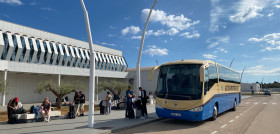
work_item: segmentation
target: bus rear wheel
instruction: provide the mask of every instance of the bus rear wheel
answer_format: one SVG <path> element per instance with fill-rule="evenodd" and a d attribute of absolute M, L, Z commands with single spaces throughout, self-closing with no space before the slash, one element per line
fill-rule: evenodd
<path fill-rule="evenodd" d="M 211 118 L 212 121 L 216 120 L 216 119 L 218 115 L 218 109 L 217 104 L 215 104 L 213 110 L 213 116 Z"/>

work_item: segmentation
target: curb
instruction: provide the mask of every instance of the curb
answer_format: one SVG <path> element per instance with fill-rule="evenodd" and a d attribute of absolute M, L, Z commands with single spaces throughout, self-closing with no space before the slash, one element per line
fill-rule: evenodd
<path fill-rule="evenodd" d="M 111 133 L 115 133 L 120 131 L 124 131 L 123 130 L 135 127 L 144 125 L 155 122 L 159 121 L 164 120 L 164 118 L 160 118 L 156 117 L 158 118 L 147 121 L 143 122 L 137 124 L 124 127 L 120 128 L 114 129 L 111 130 Z"/>

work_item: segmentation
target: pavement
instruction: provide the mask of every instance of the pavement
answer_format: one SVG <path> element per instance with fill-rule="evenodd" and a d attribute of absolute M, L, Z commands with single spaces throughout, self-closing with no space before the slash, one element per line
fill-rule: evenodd
<path fill-rule="evenodd" d="M 150 123 L 147 125 L 143 125 L 129 129 L 117 132 L 117 133 L 122 134 L 129 134 L 133 133 L 142 134 L 200 134 L 280 134 L 280 126 L 279 128 L 280 120 L 279 112 L 280 110 L 280 94 L 272 94 L 271 96 L 261 95 L 257 95 L 250 97 L 244 96 L 241 104 L 237 107 L 236 111 L 229 111 L 219 114 L 218 118 L 214 121 L 208 120 L 196 122 L 183 121 L 171 119 L 166 119 L 155 122 Z"/>
<path fill-rule="evenodd" d="M 112 110 L 111 115 L 99 115 L 99 111 L 95 111 L 94 115 L 95 121 L 94 128 L 88 128 L 88 114 L 85 112 L 86 116 L 80 117 L 73 119 L 66 119 L 62 118 L 58 120 L 52 120 L 48 123 L 44 122 L 29 123 L 19 124 L 8 124 L 5 122 L 0 122 L 0 134 L 34 134 L 38 133 L 43 134 L 51 134 L 55 133 L 66 134 L 107 134 L 124 130 L 125 129 L 134 127 L 153 122 L 159 120 L 155 113 L 155 109 L 154 105 L 147 105 L 148 115 L 149 113 L 149 119 L 125 119 L 125 110 Z"/>
<path fill-rule="evenodd" d="M 88 113 L 85 113 L 86 116 L 80 117 L 73 119 L 65 119 L 62 117 L 58 120 L 52 120 L 48 123 L 42 122 L 31 123 L 17 124 L 8 124 L 5 122 L 0 122 L 0 133 L 7 134 L 37 134 L 35 133 L 46 134 L 56 133 L 65 134 L 73 134 L 71 133 L 80 134 L 78 133 L 85 134 L 102 134 L 117 133 L 135 127 L 137 127 L 162 120 L 162 119 L 157 117 L 155 111 L 155 105 L 147 105 L 148 114 L 150 115 L 148 119 L 124 119 L 125 114 L 125 110 L 112 110 L 111 115 L 99 115 L 99 111 L 95 111 L 94 115 L 95 121 L 94 128 L 88 128 Z M 33 105 L 41 105 L 36 103 L 34 104 L 24 104 L 23 103 L 24 107 L 29 107 Z M 0 106 L 0 111 L 6 111 L 6 106 Z M 243 99 L 251 97 L 252 96 L 242 96 L 242 100 Z"/>

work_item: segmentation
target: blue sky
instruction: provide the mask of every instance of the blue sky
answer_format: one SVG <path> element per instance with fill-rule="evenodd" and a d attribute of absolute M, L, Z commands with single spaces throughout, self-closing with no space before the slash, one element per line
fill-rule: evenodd
<path fill-rule="evenodd" d="M 152 15 L 147 29 L 142 58 L 141 62 L 141 66 L 152 66 L 156 65 L 156 59 L 159 64 L 171 61 L 185 59 L 207 59 L 215 61 L 223 65 L 228 66 L 233 58 L 235 58 L 232 68 L 239 71 L 246 67 L 242 82 L 260 82 L 264 76 L 264 82 L 270 82 L 277 81 L 280 74 L 280 31 L 279 27 L 280 21 L 280 0 L 228 0 L 224 1 L 218 0 L 158 0 Z M 154 0 L 84 0 L 88 11 L 92 30 L 93 42 L 99 45 L 121 50 L 128 63 L 130 68 L 134 68 L 136 65 L 140 42 L 140 38 L 149 10 L 153 4 Z M 30 27 L 66 36 L 77 39 L 87 41 L 86 31 L 82 9 L 79 0 L 0 0 L 0 19 Z"/>

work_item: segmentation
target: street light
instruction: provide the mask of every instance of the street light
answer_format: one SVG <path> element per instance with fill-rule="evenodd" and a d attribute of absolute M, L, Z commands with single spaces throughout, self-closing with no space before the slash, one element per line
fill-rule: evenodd
<path fill-rule="evenodd" d="M 241 74 L 240 83 L 241 83 L 244 71 L 245 71 L 246 67 L 245 66 Z M 248 82 L 247 81 L 247 83 L 248 83 Z"/>
<path fill-rule="evenodd" d="M 235 58 L 233 58 L 229 66 L 229 68 L 230 68 Z"/>
<path fill-rule="evenodd" d="M 138 88 L 141 87 L 141 82 L 140 69 L 140 65 L 141 57 L 143 46 L 145 35 L 146 30 L 147 26 L 148 23 L 153 9 L 158 0 L 155 0 L 155 1 L 151 9 L 150 10 L 149 14 L 146 21 L 144 28 L 142 32 L 141 44 L 140 45 L 138 59 L 136 65 L 136 87 L 135 91 L 137 91 Z M 138 92 L 136 92 L 136 94 L 138 97 Z"/>
<path fill-rule="evenodd" d="M 83 9 L 85 21 L 87 33 L 88 40 L 89 44 L 90 52 L 91 52 L 90 57 L 90 72 L 89 89 L 89 109 L 88 122 L 88 126 L 92 128 L 94 127 L 94 99 L 95 77 L 95 57 L 92 40 L 91 31 L 89 22 L 88 13 L 84 4 L 83 0 L 80 0 Z"/>

